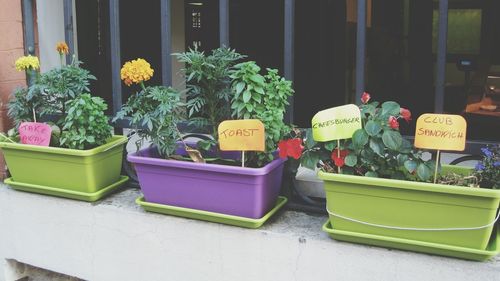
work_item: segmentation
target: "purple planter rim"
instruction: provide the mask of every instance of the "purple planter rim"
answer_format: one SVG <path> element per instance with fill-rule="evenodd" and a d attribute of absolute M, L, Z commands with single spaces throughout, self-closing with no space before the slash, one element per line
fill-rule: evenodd
<path fill-rule="evenodd" d="M 136 152 L 127 154 L 127 160 L 132 163 L 136 163 L 166 167 L 171 167 L 196 170 L 235 174 L 256 176 L 261 175 L 266 175 L 287 160 L 278 157 L 261 168 L 245 167 L 234 166 L 206 163 L 199 163 L 177 160 L 172 160 L 143 156 L 140 155 L 153 148 L 146 148 Z"/>

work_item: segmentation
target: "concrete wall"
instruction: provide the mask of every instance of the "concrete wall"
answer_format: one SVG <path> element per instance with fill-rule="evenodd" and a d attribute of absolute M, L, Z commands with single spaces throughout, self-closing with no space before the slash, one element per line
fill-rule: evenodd
<path fill-rule="evenodd" d="M 99 202 L 91 203 L 15 191 L 0 184 L 0 281 L 13 281 L 26 271 L 14 262 L 2 262 L 7 259 L 90 281 L 162 281 L 166 280 L 185 281 L 346 281 L 370 280 L 377 281 L 418 281 L 422 280 L 485 281 L 500 280 L 500 257 L 486 262 L 476 262 L 336 241 L 320 230 L 327 217 L 323 215 L 310 215 L 291 211 L 279 212 L 260 229 L 248 229 L 146 212 L 133 202 L 141 193 L 136 189 L 126 189 Z M 2 265 L 9 276 L 2 275 Z"/>
<path fill-rule="evenodd" d="M 24 86 L 26 81 L 24 72 L 18 72 L 15 68 L 15 60 L 24 54 L 23 39 L 22 14 L 21 0 L 0 0 L 0 88 L 0 131 L 5 132 L 11 127 L 10 123 L 7 117 L 7 109 L 6 105 L 13 90 L 17 87 Z M 0 178 L 3 178 L 5 171 L 4 157 L 0 157 Z"/>

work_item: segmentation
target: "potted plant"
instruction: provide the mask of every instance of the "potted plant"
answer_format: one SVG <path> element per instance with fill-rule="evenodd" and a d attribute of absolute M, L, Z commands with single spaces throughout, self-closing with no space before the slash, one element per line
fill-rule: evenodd
<path fill-rule="evenodd" d="M 182 119 L 182 108 L 179 95 L 174 89 L 162 87 L 145 87 L 142 78 L 132 82 L 141 84 L 141 91 L 129 99 L 117 118 L 130 117 L 140 136 L 148 139 L 155 145 L 128 155 L 128 160 L 134 164 L 145 200 L 139 200 L 142 206 L 158 207 L 155 211 L 250 227 L 258 227 L 273 213 L 286 202 L 284 198 L 277 201 L 281 183 L 284 160 L 274 156 L 278 141 L 290 128 L 282 122 L 288 96 L 293 93 L 290 82 L 278 76 L 276 70 L 269 70 L 265 76 L 260 74 L 260 68 L 253 62 L 235 64 L 242 56 L 227 48 L 220 48 L 207 55 L 194 49 L 177 56 L 186 66 L 185 73 L 187 78 L 188 100 L 186 104 L 190 123 L 208 126 L 211 138 L 195 143 L 182 141 L 181 135 L 177 128 L 177 122 Z M 242 159 L 238 157 L 239 153 L 221 152 L 218 147 L 218 122 L 233 118 L 259 119 L 264 123 L 266 131 L 266 153 L 248 152 L 244 167 L 240 167 Z M 143 67 L 136 60 L 125 64 L 122 73 L 122 78 L 125 82 Z M 268 110 L 274 105 L 273 111 Z"/>
<path fill-rule="evenodd" d="M 350 140 L 338 147 L 337 142 L 315 143 L 309 135 L 304 142 L 306 148 L 301 159 L 302 165 L 309 168 L 319 168 L 318 177 L 324 181 L 329 219 L 324 228 L 333 238 L 348 241 L 480 260 L 486 259 L 498 253 L 494 224 L 498 217 L 497 213 L 500 200 L 500 190 L 476 188 L 479 177 L 470 168 L 447 166 L 443 164 L 437 184 L 431 183 L 436 161 L 422 159 L 422 151 L 417 149 L 399 133 L 399 120 L 411 121 L 411 112 L 394 102 L 369 102 L 370 96 L 365 92 L 360 106 L 363 128 L 356 131 Z M 489 175 L 497 160 L 488 160 L 489 171 L 482 172 Z M 457 186 L 457 182 L 466 186 Z"/>
<path fill-rule="evenodd" d="M 33 84 L 26 88 L 17 89 L 8 105 L 8 113 L 15 126 L 7 135 L 2 135 L 1 146 L 11 177 L 4 181 L 15 189 L 88 201 L 96 201 L 117 188 L 126 181 L 128 177 L 120 176 L 123 147 L 128 138 L 121 136 L 111 136 L 112 129 L 104 112 L 107 106 L 101 98 L 88 95 L 90 79 L 96 79 L 75 60 L 70 65 L 63 65 L 61 59 L 61 67 L 42 74 L 37 72 L 39 67 L 37 57 L 22 57 L 16 63 L 17 69 L 26 71 L 34 76 Z M 57 49 L 62 57 L 67 51 L 66 43 L 60 43 Z M 34 140 L 48 138 L 46 145 L 41 145 Z M 38 122 L 51 114 L 52 122 Z M 19 134 L 29 129 L 33 135 L 25 136 Z M 48 130 L 48 135 L 41 135 L 41 129 Z"/>

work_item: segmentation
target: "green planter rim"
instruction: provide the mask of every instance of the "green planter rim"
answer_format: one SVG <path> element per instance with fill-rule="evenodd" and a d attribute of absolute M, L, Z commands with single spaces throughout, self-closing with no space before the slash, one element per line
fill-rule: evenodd
<path fill-rule="evenodd" d="M 38 152 L 57 154 L 77 156 L 91 156 L 108 150 L 125 143 L 129 140 L 126 136 L 118 135 L 113 135 L 107 142 L 107 143 L 97 147 L 91 149 L 83 150 L 72 149 L 55 147 L 49 147 L 7 142 L 0 142 L 0 148 L 13 149 L 29 151 Z"/>
<path fill-rule="evenodd" d="M 323 180 L 350 183 L 364 185 L 376 185 L 394 188 L 410 190 L 429 191 L 452 194 L 455 194 L 471 196 L 496 198 L 500 198 L 500 190 L 495 190 L 483 188 L 477 188 L 458 186 L 431 183 L 427 182 L 419 182 L 382 178 L 378 178 L 361 176 L 330 173 L 325 172 L 320 170 L 318 173 L 318 177 Z M 443 165 L 443 168 L 451 168 L 455 170 L 459 169 L 464 171 L 469 170 L 472 168 L 464 167 L 458 167 L 447 165 Z"/>

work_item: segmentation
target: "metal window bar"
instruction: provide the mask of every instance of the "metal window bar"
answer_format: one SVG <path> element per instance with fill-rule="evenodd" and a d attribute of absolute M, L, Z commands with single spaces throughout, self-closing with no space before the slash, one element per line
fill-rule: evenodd
<path fill-rule="evenodd" d="M 35 55 L 35 45 L 34 26 L 33 7 L 34 3 L 33 0 L 22 0 L 23 25 L 24 39 L 24 44 L 25 54 Z M 30 86 L 33 82 L 34 77 L 30 74 L 26 74 L 27 82 Z"/>
<path fill-rule="evenodd" d="M 64 0 L 63 4 L 64 16 L 64 25 L 65 41 L 67 44 L 69 49 L 69 53 L 66 56 L 66 63 L 69 64 L 72 60 L 75 48 L 74 36 L 73 15 L 73 0 Z"/>
<path fill-rule="evenodd" d="M 294 51 L 295 29 L 295 0 L 285 0 L 284 5 L 284 78 L 293 82 L 294 78 Z M 293 110 L 294 112 L 294 100 L 292 95 L 288 100 L 289 104 L 287 107 L 285 117 L 285 121 L 289 123 L 293 123 L 294 117 Z"/>
<path fill-rule="evenodd" d="M 356 50 L 355 91 L 356 91 L 354 96 L 356 102 L 359 102 L 362 94 L 365 90 L 365 71 L 366 37 L 366 0 L 357 0 L 357 20 L 356 43 Z"/>
<path fill-rule="evenodd" d="M 448 20 L 448 0 L 439 0 L 438 34 L 436 68 L 435 100 L 434 107 L 435 113 L 442 113 L 444 106 L 445 79 L 446 69 L 447 42 Z"/>
<path fill-rule="evenodd" d="M 229 0 L 219 0 L 219 37 L 220 47 L 224 46 L 228 47 L 230 46 L 229 29 Z"/>
<path fill-rule="evenodd" d="M 109 0 L 109 9 L 110 29 L 110 45 L 111 65 L 112 95 L 113 115 L 115 115 L 120 109 L 122 105 L 122 88 L 120 76 L 121 60 L 120 32 L 120 31 L 119 0 Z"/>
<path fill-rule="evenodd" d="M 171 54 L 172 52 L 171 27 L 172 23 L 171 18 L 171 0 L 161 0 L 161 47 L 162 69 L 162 82 L 164 86 L 172 86 L 172 58 Z"/>

